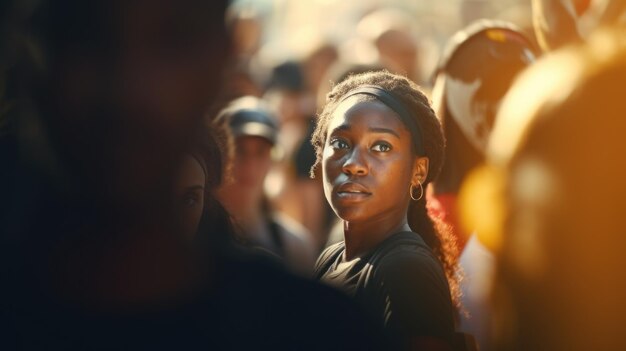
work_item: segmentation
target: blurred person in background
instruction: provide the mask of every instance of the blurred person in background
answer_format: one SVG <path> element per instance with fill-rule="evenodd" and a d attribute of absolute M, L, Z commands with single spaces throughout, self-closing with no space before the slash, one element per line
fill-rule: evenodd
<path fill-rule="evenodd" d="M 434 209 L 453 229 L 461 253 L 471 233 L 464 233 L 458 222 L 456 199 L 461 185 L 466 175 L 475 167 L 484 161 L 486 148 L 500 102 L 518 74 L 535 60 L 536 54 L 531 42 L 514 25 L 501 21 L 481 20 L 456 33 L 447 44 L 436 72 L 433 93 L 433 103 L 444 129 L 447 142 L 445 162 L 440 176 L 433 186 L 433 196 L 441 207 Z"/>
<path fill-rule="evenodd" d="M 224 82 L 225 86 L 221 99 L 224 105 L 233 100 L 240 97 L 250 95 L 260 97 L 263 93 L 263 88 L 260 83 L 259 79 L 255 74 L 256 68 L 254 64 L 255 59 L 261 45 L 262 38 L 264 31 L 262 17 L 258 9 L 253 5 L 249 3 L 234 2 L 229 8 L 226 15 L 226 23 L 227 27 L 232 34 L 233 48 L 233 59 L 235 64 L 229 66 Z"/>
<path fill-rule="evenodd" d="M 339 58 L 339 53 L 337 48 L 330 43 L 321 43 L 314 47 L 311 51 L 303 60 L 303 67 L 309 92 L 313 95 L 313 99 L 317 96 L 320 86 L 328 71 Z"/>
<path fill-rule="evenodd" d="M 233 44 L 233 56 L 237 59 L 249 59 L 257 53 L 261 45 L 263 33 L 263 23 L 258 9 L 252 4 L 239 3 L 235 2 L 235 4 L 231 5 L 228 10 L 226 16 L 226 23 L 232 36 Z"/>
<path fill-rule="evenodd" d="M 285 158 L 289 158 L 295 151 L 305 133 L 308 119 L 311 109 L 308 102 L 306 78 L 301 63 L 291 60 L 282 63 L 274 67 L 266 87 L 263 98 L 276 115 L 281 128 L 278 140 L 285 153 Z"/>
<path fill-rule="evenodd" d="M 403 75 L 416 82 L 421 82 L 419 66 L 417 41 L 414 36 L 412 23 L 413 19 L 400 9 L 384 8 L 375 11 L 365 16 L 357 25 L 357 30 L 359 34 L 372 42 L 378 51 L 378 60 L 385 68 L 394 73 Z"/>
<path fill-rule="evenodd" d="M 532 0 L 533 21 L 533 25 L 538 42 L 543 51 L 553 50 L 570 43 L 582 41 L 582 37 L 577 28 L 577 18 L 588 10 L 591 0 Z"/>
<path fill-rule="evenodd" d="M 306 132 L 293 154 L 292 161 L 295 167 L 294 190 L 299 194 L 302 211 L 301 223 L 311 232 L 316 257 L 321 250 L 325 241 L 332 218 L 331 211 L 325 199 L 319 179 L 311 179 L 310 174 L 310 168 L 315 162 L 315 151 L 311 142 L 311 137 L 315 128 L 317 101 L 318 92 L 326 73 L 339 56 L 337 50 L 331 43 L 322 43 L 315 46 L 313 50 L 303 60 L 303 72 L 306 78 L 307 90 L 307 121 Z"/>
<path fill-rule="evenodd" d="M 626 11 L 626 2 L 619 0 L 532 0 L 532 7 L 533 25 L 537 41 L 544 52 L 555 50 L 571 43 L 579 43 L 585 40 L 596 28 L 608 25 L 624 25 L 626 21 L 625 15 Z"/>
<path fill-rule="evenodd" d="M 523 74 L 507 96 L 498 115 L 487 154 L 489 165 L 470 176 L 464 185 L 463 207 L 468 219 L 481 232 L 488 234 L 497 249 L 497 277 L 493 299 L 498 350 L 621 350 L 626 348 L 622 327 L 626 321 L 626 287 L 623 267 L 625 242 L 623 219 L 626 215 L 623 200 L 626 195 L 626 164 L 621 154 L 626 147 L 623 136 L 626 110 L 621 87 L 626 79 L 626 45 L 624 30 L 605 30 L 593 34 L 586 44 L 558 50 L 539 61 Z M 489 210 L 493 216 L 480 215 Z"/>
<path fill-rule="evenodd" d="M 221 105 L 222 106 L 235 99 L 245 96 L 250 96 L 261 97 L 263 94 L 263 90 L 258 78 L 254 73 L 255 70 L 250 60 L 241 60 L 229 68 L 225 75 L 226 76 L 224 89 L 220 97 Z"/>
<path fill-rule="evenodd" d="M 211 239 L 215 241 L 211 245 L 220 246 L 232 240 L 235 234 L 231 218 L 224 207 L 219 203 L 216 193 L 219 187 L 225 183 L 229 165 L 228 134 L 224 129 L 213 125 L 200 127 L 194 134 L 192 143 L 179 162 L 179 170 L 174 181 L 174 192 L 173 197 L 174 211 L 178 219 L 179 231 L 184 238 L 191 242 Z M 202 236 L 208 236 L 207 227 L 211 229 L 212 237 L 198 238 L 198 234 Z"/>
<path fill-rule="evenodd" d="M 287 61 L 274 68 L 264 99 L 277 116 L 280 127 L 277 138 L 280 152 L 279 159 L 270 172 L 266 185 L 268 195 L 275 208 L 303 225 L 309 232 L 311 236 L 311 241 L 318 252 L 324 241 L 322 231 L 325 227 L 324 210 L 325 203 L 318 183 L 308 177 L 308 171 L 314 161 L 314 153 L 310 144 L 309 137 L 314 126 L 313 119 L 315 112 L 315 101 L 312 94 L 308 89 L 307 77 L 301 63 L 294 61 Z"/>
<path fill-rule="evenodd" d="M 474 168 L 484 163 L 487 145 L 501 101 L 519 73 L 533 62 L 536 54 L 531 42 L 513 25 L 502 21 L 480 20 L 457 33 L 448 41 L 436 74 L 433 95 L 433 103 L 443 126 L 446 142 L 445 159 L 441 173 L 434 185 L 429 204 L 429 211 L 448 224 L 454 234 L 464 275 L 461 285 L 463 306 L 468 313 L 461 318 L 460 330 L 473 335 L 482 350 L 491 350 L 491 314 L 488 303 L 493 269 L 493 258 L 488 248 L 479 241 L 480 235 L 473 235 L 460 225 L 457 199 L 462 183 Z"/>
<path fill-rule="evenodd" d="M 239 236 L 245 245 L 262 248 L 281 258 L 287 266 L 300 273 L 311 273 L 314 262 L 314 253 L 309 234 L 301 224 L 273 210 L 264 193 L 264 182 L 272 163 L 272 149 L 277 142 L 278 125 L 268 108 L 256 97 L 243 97 L 232 102 L 220 113 L 215 122 L 224 126 L 232 136 L 234 143 L 232 166 L 230 170 L 233 179 L 224 183 L 218 191 L 218 198 L 235 220 L 235 225 L 240 231 Z"/>
<path fill-rule="evenodd" d="M 444 141 L 440 124 L 426 98 L 416 85 L 405 78 L 385 71 L 381 71 L 352 76 L 335 86 L 328 96 L 328 102 L 321 114 L 313 138 L 317 158 L 314 168 L 321 165 L 326 198 L 344 225 L 344 241 L 327 248 L 320 256 L 316 264 L 316 278 L 345 292 L 361 305 L 374 322 L 384 327 L 392 341 L 402 349 L 429 350 L 450 350 L 454 342 L 455 309 L 453 301 L 457 296 L 456 266 L 448 249 L 447 237 L 431 219 L 427 212 L 423 188 L 437 176 L 443 158 Z"/>

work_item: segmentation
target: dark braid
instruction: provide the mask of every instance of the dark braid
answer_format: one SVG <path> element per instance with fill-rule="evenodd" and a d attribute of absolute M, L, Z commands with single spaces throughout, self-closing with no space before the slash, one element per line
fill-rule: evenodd
<path fill-rule="evenodd" d="M 416 84 L 404 77 L 384 71 L 376 71 L 351 76 L 334 87 L 327 97 L 326 105 L 318 117 L 316 128 L 312 136 L 312 143 L 316 151 L 316 161 L 311 170 L 312 178 L 316 169 L 321 162 L 327 135 L 327 130 L 333 114 L 345 94 L 359 86 L 366 85 L 377 85 L 392 93 L 403 102 L 417 120 L 423 137 L 422 141 L 425 152 L 425 156 L 429 158 L 429 171 L 427 177 L 422 183 L 424 188 L 437 177 L 443 164 L 445 141 L 440 123 L 427 98 Z M 440 220 L 429 216 L 426 206 L 426 201 L 424 197 L 419 201 L 410 203 L 407 215 L 408 223 L 411 229 L 422 237 L 425 242 L 433 251 L 444 267 L 454 302 L 458 307 L 460 295 L 458 280 L 458 267 L 456 249 L 450 229 Z M 364 97 L 368 100 L 374 97 Z"/>
<path fill-rule="evenodd" d="M 453 235 L 450 227 L 444 221 L 437 217 L 431 217 L 428 212 L 427 207 L 427 202 L 424 195 L 419 201 L 410 203 L 408 211 L 408 222 L 411 229 L 420 235 L 425 242 L 434 252 L 444 267 L 450 288 L 451 295 L 456 306 L 460 307 L 461 290 L 459 285 L 460 271 L 458 267 L 456 238 Z"/>

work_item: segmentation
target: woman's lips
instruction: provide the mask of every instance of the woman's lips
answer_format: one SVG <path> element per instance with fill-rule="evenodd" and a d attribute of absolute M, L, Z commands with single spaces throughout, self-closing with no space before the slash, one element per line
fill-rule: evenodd
<path fill-rule="evenodd" d="M 337 188 L 336 193 L 339 198 L 343 200 L 354 201 L 358 201 L 363 200 L 371 196 L 372 194 L 366 187 L 358 183 L 351 182 L 347 182 L 342 184 Z"/>
<path fill-rule="evenodd" d="M 360 201 L 365 199 L 372 195 L 368 193 L 360 193 L 342 192 L 338 192 L 337 195 L 341 200 L 352 201 Z"/>

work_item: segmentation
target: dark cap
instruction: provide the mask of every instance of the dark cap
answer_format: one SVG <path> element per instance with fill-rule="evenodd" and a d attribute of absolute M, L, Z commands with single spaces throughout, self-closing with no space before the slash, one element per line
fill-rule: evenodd
<path fill-rule="evenodd" d="M 274 115 L 270 111 L 264 104 L 261 99 L 251 96 L 246 96 L 233 101 L 218 114 L 217 121 L 227 122 L 231 132 L 235 138 L 245 136 L 252 136 L 261 137 L 267 140 L 273 145 L 276 143 L 278 128 Z"/>

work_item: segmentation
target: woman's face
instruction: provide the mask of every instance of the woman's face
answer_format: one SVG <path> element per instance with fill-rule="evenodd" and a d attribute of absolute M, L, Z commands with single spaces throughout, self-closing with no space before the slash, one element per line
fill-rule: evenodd
<path fill-rule="evenodd" d="M 191 239 L 195 236 L 202 217 L 202 213 L 204 205 L 204 196 L 206 176 L 204 170 L 198 160 L 194 157 L 190 155 L 185 155 L 181 163 L 181 167 L 175 185 L 175 206 L 180 221 L 181 229 L 186 238 Z"/>
<path fill-rule="evenodd" d="M 359 101 L 359 96 L 353 96 L 342 102 L 334 112 L 330 122 L 322 159 L 322 166 L 325 195 L 337 215 L 344 220 L 350 222 L 364 222 L 382 220 L 405 221 L 410 198 L 409 187 L 412 177 L 419 168 L 420 160 L 413 155 L 411 135 L 402 122 L 392 110 L 379 101 Z"/>

